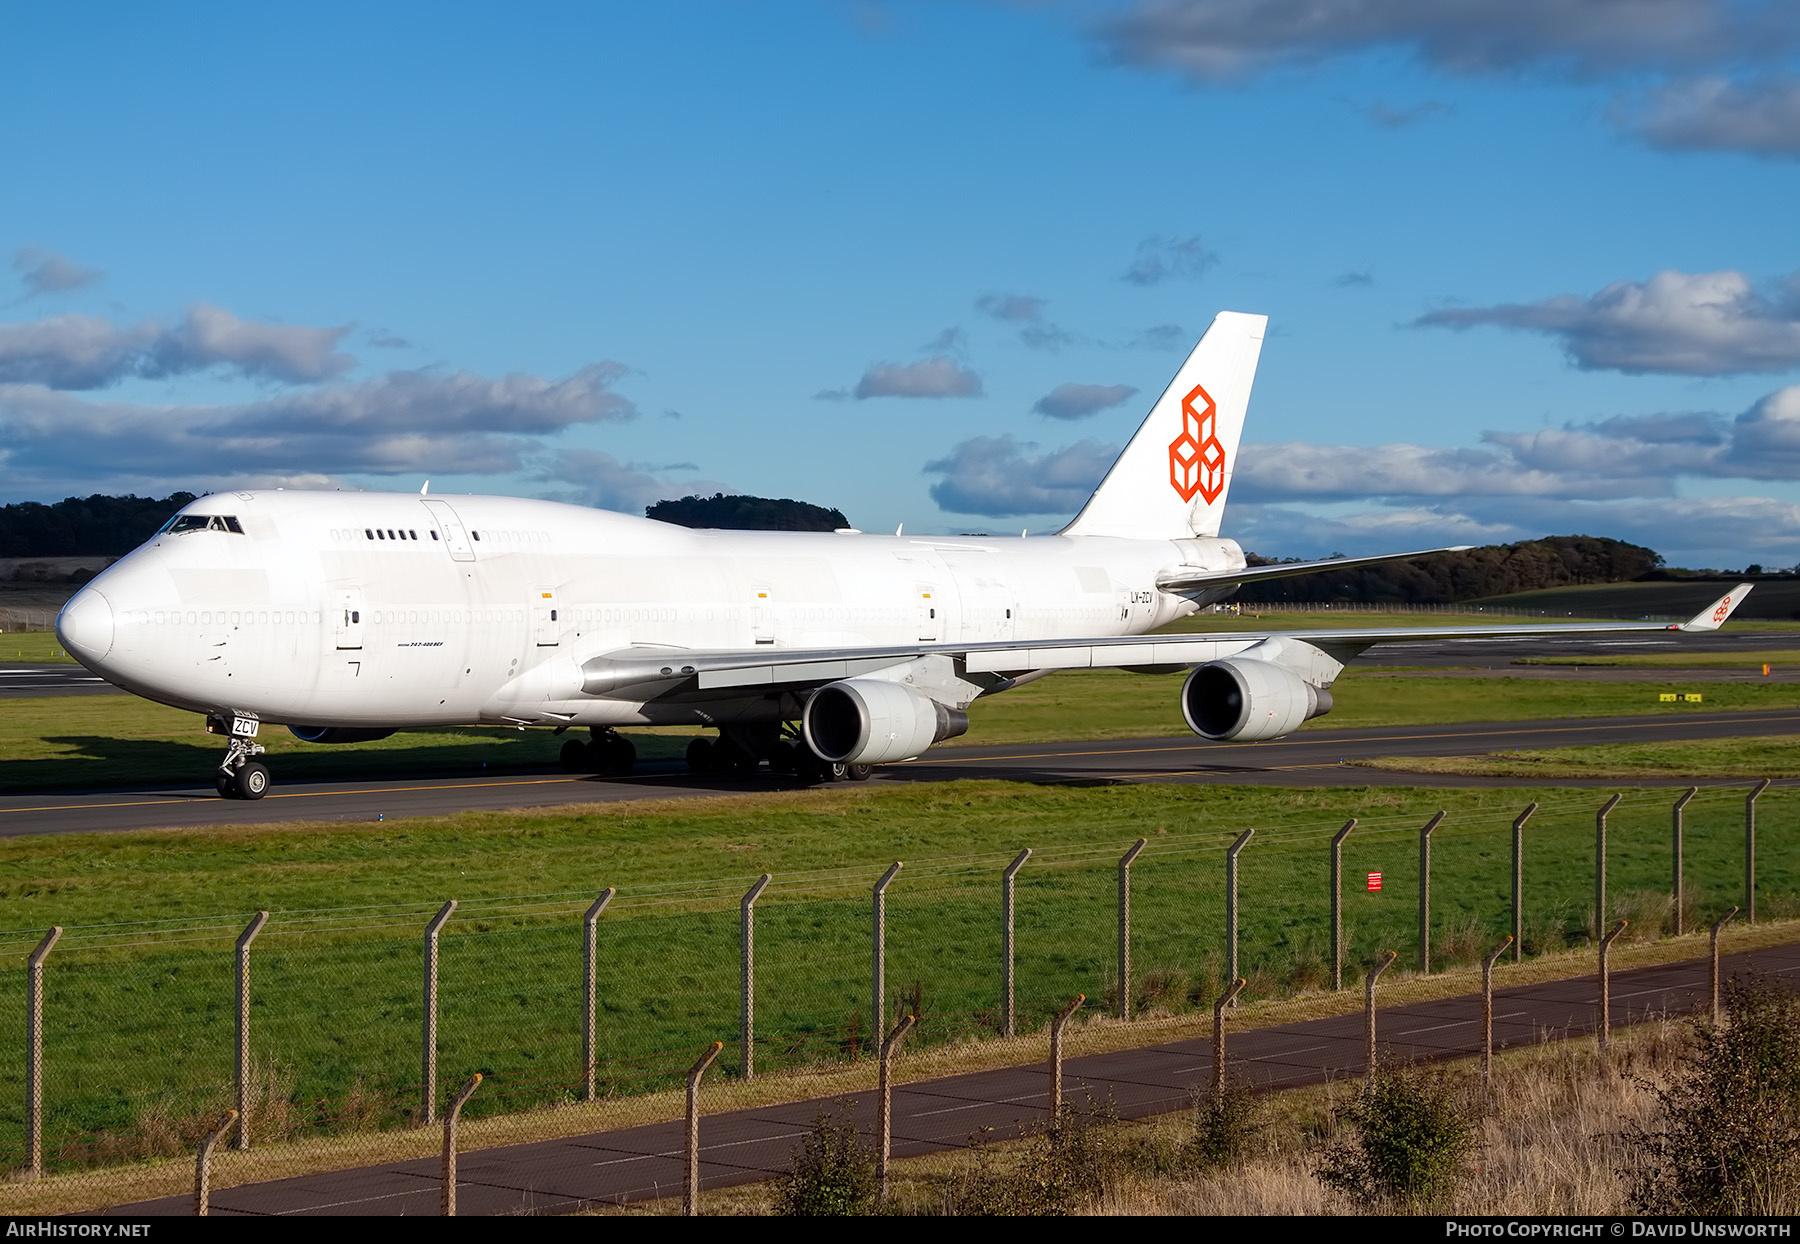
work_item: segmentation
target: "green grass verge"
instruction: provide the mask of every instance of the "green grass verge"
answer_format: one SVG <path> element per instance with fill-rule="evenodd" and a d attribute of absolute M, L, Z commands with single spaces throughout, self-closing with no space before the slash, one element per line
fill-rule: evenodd
<path fill-rule="evenodd" d="M 37 663 L 77 663 L 61 647 L 57 636 L 50 632 L 0 632 L 0 661 L 21 661 Z"/>
<path fill-rule="evenodd" d="M 1206 1007 L 1223 972 L 1224 847 L 1246 826 L 1258 831 L 1241 862 L 1241 967 L 1260 998 L 1319 981 L 1325 971 L 1328 839 L 1349 815 L 1362 821 L 1346 845 L 1346 930 L 1352 964 L 1386 947 L 1413 948 L 1418 825 L 1441 807 L 1450 817 L 1434 836 L 1433 924 L 1438 964 L 1472 961 L 1507 925 L 1510 819 L 1535 797 L 1527 863 L 1527 951 L 1560 950 L 1586 937 L 1595 792 L 1358 790 L 1290 791 L 1209 787 L 1038 788 L 1006 783 L 947 783 L 389 822 L 45 837 L 0 841 L 0 895 L 9 932 L 0 932 L 0 1014 L 23 1011 L 23 958 L 48 924 L 67 928 L 46 975 L 47 1129 L 61 1164 L 166 1150 L 224 1100 L 232 1051 L 232 938 L 256 908 L 274 913 L 254 952 L 254 1048 L 301 1127 L 348 1112 L 362 1125 L 399 1122 L 416 1095 L 421 929 L 444 898 L 462 902 L 442 940 L 441 1074 L 446 1085 L 477 1069 L 493 1077 L 471 1109 L 478 1114 L 564 1100 L 579 1077 L 580 913 L 602 885 L 620 888 L 600 927 L 601 1081 L 614 1094 L 669 1086 L 704 1042 L 737 1032 L 738 897 L 763 870 L 776 878 L 757 910 L 759 1058 L 765 1070 L 835 1062 L 868 1045 L 869 885 L 893 858 L 909 861 L 888 895 L 889 1005 L 921 1008 L 923 1046 L 993 1030 L 999 977 L 998 874 L 1021 845 L 1036 851 L 1017 881 L 1018 995 L 1023 1020 L 1035 1024 L 1078 991 L 1103 1004 L 1113 991 L 1117 856 L 1139 835 L 1152 843 L 1133 869 L 1135 988 L 1140 1006 L 1178 1012 Z M 1653 935 L 1666 912 L 1668 794 L 1632 794 L 1611 817 L 1613 912 Z M 1740 898 L 1741 791 L 1705 792 L 1687 811 L 1690 897 L 1700 915 Z M 1800 791 L 1773 790 L 1761 801 L 1760 908 L 1767 917 L 1800 908 Z M 0 1062 L 0 1164 L 17 1159 L 22 1119 L 22 1065 Z M 1372 870 L 1385 874 L 1379 894 L 1361 884 Z"/>
<path fill-rule="evenodd" d="M 1707 741 L 1649 743 L 1529 750 L 1464 757 L 1387 757 L 1354 763 L 1370 768 L 1407 772 L 1555 779 L 1575 777 L 1619 779 L 1689 777 L 1700 779 L 1724 777 L 1773 778 L 1800 776 L 1800 739 L 1792 735 Z"/>

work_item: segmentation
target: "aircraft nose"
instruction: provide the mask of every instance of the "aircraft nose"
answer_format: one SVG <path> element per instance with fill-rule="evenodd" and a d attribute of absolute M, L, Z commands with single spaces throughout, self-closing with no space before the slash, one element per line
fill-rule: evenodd
<path fill-rule="evenodd" d="M 63 647 L 90 669 L 110 652 L 114 641 L 114 614 L 110 602 L 98 591 L 90 586 L 81 589 L 67 602 L 57 617 L 56 632 Z"/>

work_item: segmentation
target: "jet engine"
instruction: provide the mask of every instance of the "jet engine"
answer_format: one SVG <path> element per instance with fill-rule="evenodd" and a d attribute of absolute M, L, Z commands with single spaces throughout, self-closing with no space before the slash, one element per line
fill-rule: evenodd
<path fill-rule="evenodd" d="M 376 741 L 390 736 L 396 732 L 396 728 L 364 728 L 300 725 L 288 725 L 288 729 L 296 737 L 305 742 L 323 744 L 344 744 Z"/>
<path fill-rule="evenodd" d="M 1252 741 L 1281 737 L 1297 728 L 1303 721 L 1329 712 L 1333 704 L 1330 690 L 1309 683 L 1284 666 L 1264 660 L 1235 657 L 1210 662 L 1192 670 L 1181 691 L 1181 707 L 1186 722 L 1195 733 L 1214 741 L 1237 739 Z"/>
<path fill-rule="evenodd" d="M 966 713 L 950 708 L 902 684 L 873 679 L 849 679 L 823 687 L 808 700 L 801 720 L 805 741 L 815 754 L 830 763 L 875 764 L 916 757 L 936 742 L 963 734 L 969 726 Z"/>

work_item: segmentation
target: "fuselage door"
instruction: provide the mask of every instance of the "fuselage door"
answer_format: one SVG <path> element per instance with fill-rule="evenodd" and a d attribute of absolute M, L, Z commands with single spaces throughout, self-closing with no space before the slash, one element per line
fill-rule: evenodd
<path fill-rule="evenodd" d="M 359 588 L 340 588 L 335 590 L 333 620 L 336 648 L 340 650 L 360 650 L 363 646 L 361 596 Z"/>
<path fill-rule="evenodd" d="M 940 635 L 940 623 L 938 594 L 934 584 L 916 584 L 918 631 L 919 641 L 936 642 Z"/>
<path fill-rule="evenodd" d="M 757 583 L 752 586 L 749 603 L 749 614 L 753 643 L 757 645 L 771 645 L 775 643 L 772 591 L 767 584 Z"/>
<path fill-rule="evenodd" d="M 459 517 L 448 503 L 440 500 L 426 499 L 422 501 L 431 514 L 453 561 L 474 561 L 474 553 L 466 531 Z"/>
<path fill-rule="evenodd" d="M 533 610 L 535 641 L 538 646 L 558 646 L 561 628 L 555 588 L 543 587 L 534 593 Z"/>

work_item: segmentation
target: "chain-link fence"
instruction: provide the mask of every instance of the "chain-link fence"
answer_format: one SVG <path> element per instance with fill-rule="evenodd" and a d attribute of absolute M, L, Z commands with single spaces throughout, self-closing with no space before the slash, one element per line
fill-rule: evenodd
<path fill-rule="evenodd" d="M 1154 832 L 1129 869 L 1129 929 L 1121 929 L 1124 841 L 1034 849 L 1013 878 L 1011 935 L 1006 931 L 1003 874 L 1017 852 L 909 860 L 888 881 L 879 943 L 873 894 L 887 864 L 774 875 L 754 900 L 754 976 L 746 990 L 745 897 L 760 881 L 754 875 L 620 888 L 593 921 L 592 989 L 586 920 L 608 878 L 533 895 L 463 899 L 445 914 L 447 896 L 376 906 L 276 911 L 249 937 L 257 912 L 68 927 L 32 968 L 44 929 L 0 931 L 0 1012 L 15 1017 L 0 1074 L 0 1170 L 58 1173 L 190 1152 L 230 1108 L 243 1110 L 220 1145 L 379 1134 L 425 1122 L 476 1071 L 486 1079 L 463 1113 L 471 1118 L 582 1101 L 679 1087 L 698 1050 L 717 1039 L 726 1046 L 713 1075 L 742 1076 L 748 1036 L 758 1077 L 865 1060 L 896 1015 L 918 1015 L 908 1049 L 991 1037 L 1003 1030 L 1009 976 L 1017 1031 L 1039 1031 L 1078 993 L 1113 1014 L 1120 1008 L 1120 945 L 1130 947 L 1128 992 L 1134 1017 L 1208 1008 L 1226 981 L 1226 851 L 1245 826 L 1190 833 Z M 1384 947 L 1401 950 L 1400 970 L 1419 970 L 1422 817 L 1384 812 L 1382 792 L 1363 792 L 1364 806 L 1308 822 L 1260 826 L 1238 856 L 1237 948 L 1249 998 L 1330 985 L 1331 844 L 1350 813 L 1359 819 L 1341 844 L 1344 981 L 1350 985 Z M 1453 815 L 1431 833 L 1429 967 L 1474 963 L 1513 928 L 1513 813 Z M 1520 922 L 1527 956 L 1579 945 L 1594 936 L 1598 793 L 1578 792 L 1539 806 L 1524 826 Z M 1673 927 L 1672 800 L 1637 791 L 1607 815 L 1607 918 L 1630 917 L 1632 937 L 1658 937 Z M 1684 927 L 1697 930 L 1730 904 L 1748 909 L 1746 789 L 1705 789 L 1682 809 Z M 1800 791 L 1775 788 L 1757 803 L 1755 910 L 1765 919 L 1800 911 Z M 33 980 L 41 990 L 41 1046 L 32 1050 Z M 433 991 L 426 932 L 438 916 Z M 33 1077 L 42 1101 L 33 1136 Z"/>

